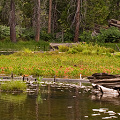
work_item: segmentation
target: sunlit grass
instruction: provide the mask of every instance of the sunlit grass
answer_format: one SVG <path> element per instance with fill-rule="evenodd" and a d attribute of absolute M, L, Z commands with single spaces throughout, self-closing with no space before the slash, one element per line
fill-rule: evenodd
<path fill-rule="evenodd" d="M 0 89 L 4 91 L 24 91 L 26 88 L 26 83 L 19 81 L 7 81 L 9 82 L 5 82 L 0 85 Z"/>
<path fill-rule="evenodd" d="M 104 72 L 112 74 L 120 74 L 120 57 L 115 55 L 97 55 L 95 54 L 91 55 L 79 54 L 81 53 L 73 54 L 61 53 L 55 52 L 51 53 L 47 52 L 48 53 L 22 53 L 20 56 L 20 53 L 16 53 L 11 55 L 6 56 L 2 55 L 0 57 L 0 73 L 3 74 L 11 74 L 12 71 L 14 73 L 12 74 L 21 75 L 31 75 L 47 77 L 54 77 L 55 74 L 57 76 L 55 77 L 68 78 L 79 78 L 80 74 L 82 74 L 82 76 L 87 76 L 97 72 Z"/>

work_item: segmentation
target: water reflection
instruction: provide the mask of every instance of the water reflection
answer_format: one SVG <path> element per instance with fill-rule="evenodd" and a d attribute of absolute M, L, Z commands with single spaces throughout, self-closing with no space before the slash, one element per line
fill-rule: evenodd
<path fill-rule="evenodd" d="M 87 90 L 79 88 L 80 87 L 70 86 L 49 85 L 51 84 L 47 85 L 43 85 L 40 89 L 40 93 L 34 94 L 18 94 L 20 95 L 13 94 L 9 94 L 1 93 L 0 96 L 0 120 L 92 120 L 111 119 L 115 119 L 116 116 L 118 120 L 119 118 L 120 113 L 119 104 L 114 101 L 119 101 L 119 98 L 114 98 L 109 101 L 106 96 L 106 98 L 103 96 L 100 98 L 96 96 L 91 95 L 89 91 L 88 93 Z"/>
<path fill-rule="evenodd" d="M 104 94 L 102 95 L 99 94 L 95 95 L 91 95 L 91 99 L 95 101 L 107 102 L 111 103 L 115 105 L 120 105 L 120 96 L 116 94 Z"/>
<path fill-rule="evenodd" d="M 27 96 L 26 94 L 22 93 L 21 94 L 15 93 L 0 93 L 0 99 L 6 101 L 7 102 L 9 102 L 18 103 L 16 104 L 24 102 L 26 100 Z"/>

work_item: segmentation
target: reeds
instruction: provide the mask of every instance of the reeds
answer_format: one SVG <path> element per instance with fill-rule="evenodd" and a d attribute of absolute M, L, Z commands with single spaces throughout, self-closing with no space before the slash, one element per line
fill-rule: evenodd
<path fill-rule="evenodd" d="M 17 81 L 8 81 L 6 82 L 2 82 L 0 86 L 0 89 L 3 91 L 10 91 L 8 92 L 17 91 L 22 91 L 26 90 L 26 83 L 25 82 Z"/>

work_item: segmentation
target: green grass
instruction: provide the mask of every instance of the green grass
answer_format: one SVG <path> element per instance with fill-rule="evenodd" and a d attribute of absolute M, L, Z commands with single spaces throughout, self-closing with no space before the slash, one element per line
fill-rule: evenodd
<path fill-rule="evenodd" d="M 40 50 L 44 51 L 48 51 L 50 49 L 49 42 L 44 42 L 46 41 L 41 40 L 38 42 L 33 41 L 35 40 L 25 41 L 18 41 L 17 43 L 13 43 L 9 41 L 2 41 L 1 39 L 0 44 L 0 51 L 23 51 L 23 49 L 30 49 L 32 51 L 40 51 Z M 118 45 L 119 48 L 120 47 L 120 43 L 102 43 L 98 43 L 98 45 L 105 47 L 115 49 L 113 50 L 118 51 L 118 48 L 117 49 L 116 44 Z M 63 48 L 66 49 L 66 48 L 67 47 Z M 63 49 L 62 51 L 64 51 Z"/>
<path fill-rule="evenodd" d="M 24 52 L 20 52 L 9 55 L 1 55 L 0 58 L 0 74 L 11 74 L 12 71 L 14 73 L 12 74 L 21 75 L 31 75 L 45 77 L 54 77 L 54 74 L 56 77 L 63 78 L 79 78 L 80 74 L 82 74 L 82 76 L 87 76 L 92 75 L 92 74 L 97 72 L 98 73 L 104 72 L 112 74 L 120 74 L 120 53 L 109 53 L 113 50 L 109 49 L 107 49 L 103 47 L 98 46 L 98 45 L 95 46 L 84 44 L 82 46 L 82 50 L 80 46 L 78 48 L 74 46 L 74 47 L 69 49 L 72 50 L 64 53 L 60 53 L 57 51 L 41 53 L 34 53 L 29 49 L 24 49 L 23 48 Z"/>
<path fill-rule="evenodd" d="M 82 76 L 87 76 L 97 72 L 99 73 L 102 72 L 106 72 L 112 74 L 120 74 L 120 59 L 119 55 L 95 55 L 97 54 L 88 55 L 79 53 L 73 54 L 62 53 L 54 52 L 49 52 L 45 53 L 17 53 L 10 55 L 1 55 L 0 58 L 0 73 L 3 74 L 11 74 L 12 71 L 14 73 L 12 74 L 21 75 L 31 75 L 47 77 L 52 77 L 55 75 L 57 76 L 55 77 L 60 77 L 65 78 L 63 77 L 70 78 L 79 78 L 79 75 L 82 74 Z"/>
<path fill-rule="evenodd" d="M 42 41 L 37 42 L 30 40 L 32 41 L 20 41 L 16 43 L 13 43 L 9 41 L 0 41 L 0 51 L 22 51 L 24 48 L 29 49 L 33 51 L 38 51 L 42 50 L 45 51 L 49 50 L 49 43 L 41 40 Z"/>
<path fill-rule="evenodd" d="M 26 90 L 26 83 L 19 81 L 7 81 L 9 82 L 5 82 L 0 85 L 0 89 L 3 91 L 22 91 Z"/>

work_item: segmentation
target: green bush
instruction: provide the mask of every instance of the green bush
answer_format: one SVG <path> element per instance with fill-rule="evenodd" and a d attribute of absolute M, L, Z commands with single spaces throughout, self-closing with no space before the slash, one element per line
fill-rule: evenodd
<path fill-rule="evenodd" d="M 40 38 L 45 41 L 52 41 L 54 38 L 52 34 L 49 34 L 45 31 L 47 30 L 41 30 L 40 34 Z"/>
<path fill-rule="evenodd" d="M 83 31 L 82 35 L 81 33 L 79 37 L 80 38 L 82 42 L 91 42 L 92 40 L 92 35 L 91 37 L 92 32 L 90 31 Z"/>
<path fill-rule="evenodd" d="M 109 53 L 113 53 L 116 51 L 114 49 L 110 48 L 101 47 L 96 44 L 96 45 L 91 44 L 93 43 L 86 44 L 88 43 L 79 43 L 79 44 L 75 46 L 69 47 L 68 53 L 72 53 L 73 54 L 77 53 L 88 54 L 86 55 L 93 54 L 98 54 Z"/>
<path fill-rule="evenodd" d="M 65 52 L 69 50 L 69 47 L 65 45 L 61 45 L 58 47 L 60 52 Z"/>
<path fill-rule="evenodd" d="M 74 35 L 72 32 L 73 31 L 66 31 L 64 34 L 64 42 L 73 41 Z"/>
<path fill-rule="evenodd" d="M 101 29 L 100 32 L 100 34 L 99 35 L 94 37 L 94 40 L 95 38 L 97 42 L 101 42 L 105 43 L 112 42 L 113 43 L 120 42 L 120 30 L 119 32 L 118 28 L 114 27 L 110 27 L 110 28 L 106 30 L 105 29 Z"/>
<path fill-rule="evenodd" d="M 25 28 L 21 28 L 21 31 L 19 35 L 20 38 L 24 39 L 24 40 L 31 40 L 31 39 L 34 39 L 35 36 L 35 33 L 34 30 L 32 28 L 26 29 Z M 20 31 L 20 30 L 19 30 Z"/>
<path fill-rule="evenodd" d="M 6 26 L 0 25 L 0 39 L 3 39 L 9 36 L 10 36 L 10 28 Z"/>
<path fill-rule="evenodd" d="M 92 51 L 88 50 L 90 49 L 85 49 L 81 52 L 83 53 L 81 54 L 90 55 Z"/>
<path fill-rule="evenodd" d="M 74 54 L 79 52 L 75 49 L 74 50 L 74 46 L 73 48 L 69 48 L 68 53 Z"/>

